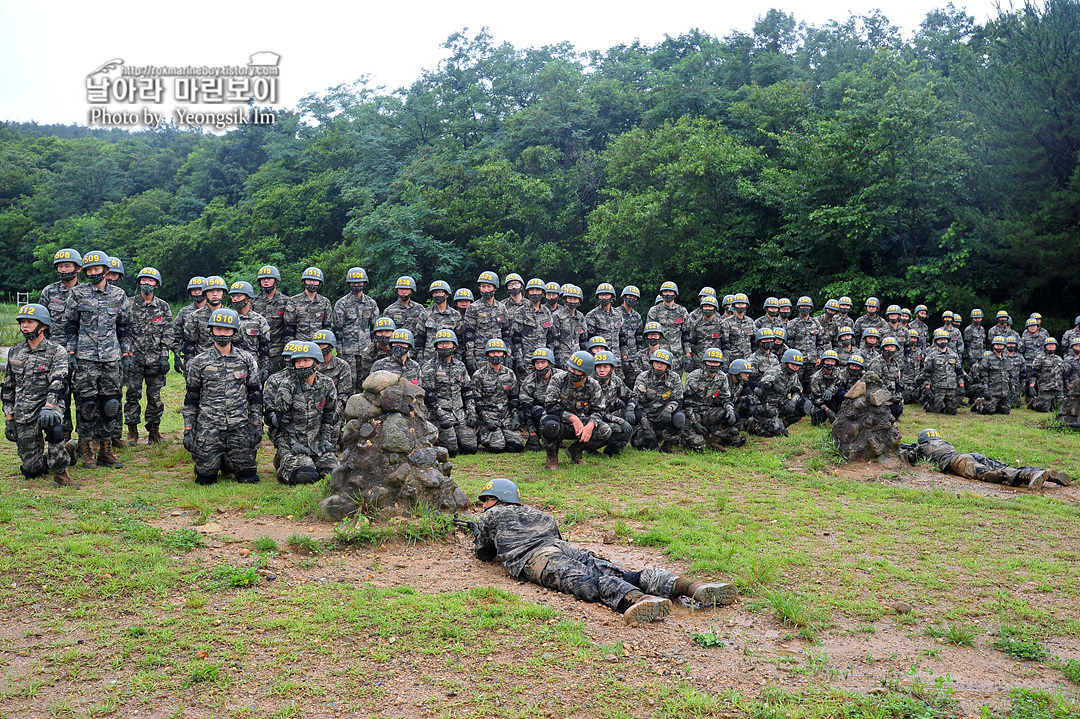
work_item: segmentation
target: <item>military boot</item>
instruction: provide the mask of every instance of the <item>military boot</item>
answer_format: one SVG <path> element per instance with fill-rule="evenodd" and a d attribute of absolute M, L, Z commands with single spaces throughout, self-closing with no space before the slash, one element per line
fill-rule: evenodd
<path fill-rule="evenodd" d="M 66 468 L 58 472 L 54 473 L 54 485 L 57 487 L 68 487 L 74 489 L 80 489 L 80 484 L 69 477 Z"/>
<path fill-rule="evenodd" d="M 709 606 L 727 606 L 734 602 L 738 594 L 737 586 L 730 583 L 719 583 L 693 582 L 679 577 L 676 581 L 673 593 L 677 596 L 688 596 L 695 602 Z"/>
<path fill-rule="evenodd" d="M 545 468 L 548 469 L 558 469 L 559 465 L 558 452 L 558 445 L 546 447 L 546 454 L 547 458 Z"/>
<path fill-rule="evenodd" d="M 64 444 L 65 450 L 67 451 L 69 458 L 69 466 L 74 466 L 78 460 L 79 456 L 78 451 L 78 442 L 69 438 Z"/>
<path fill-rule="evenodd" d="M 123 435 L 118 435 L 109 440 L 112 448 L 119 449 L 124 449 L 127 445 L 122 436 Z"/>
<path fill-rule="evenodd" d="M 623 614 L 625 624 L 646 623 L 670 615 L 672 606 L 670 599 L 649 595 L 638 592 L 630 592 L 626 597 L 634 602 Z M 641 595 L 632 597 L 630 595 Z"/>
<path fill-rule="evenodd" d="M 161 444 L 165 442 L 159 431 L 159 424 L 147 424 L 146 428 L 148 432 L 147 440 L 148 444 Z"/>
<path fill-rule="evenodd" d="M 88 467 L 97 467 L 96 452 L 89 442 L 81 438 L 77 441 L 77 448 L 79 457 L 83 466 Z"/>
<path fill-rule="evenodd" d="M 679 447 L 677 442 L 673 440 L 665 440 L 660 449 L 662 453 L 675 454 L 685 454 L 684 450 Z"/>
<path fill-rule="evenodd" d="M 129 424 L 127 427 L 127 442 L 133 447 L 137 445 L 139 436 L 137 424 Z"/>
<path fill-rule="evenodd" d="M 98 465 L 111 468 L 122 468 L 123 464 L 115 456 L 112 451 L 114 442 L 111 438 L 94 442 L 99 445 L 97 460 Z"/>
<path fill-rule="evenodd" d="M 574 442 L 569 445 L 566 450 L 572 464 L 579 465 L 586 464 L 583 457 L 585 446 L 581 442 Z"/>

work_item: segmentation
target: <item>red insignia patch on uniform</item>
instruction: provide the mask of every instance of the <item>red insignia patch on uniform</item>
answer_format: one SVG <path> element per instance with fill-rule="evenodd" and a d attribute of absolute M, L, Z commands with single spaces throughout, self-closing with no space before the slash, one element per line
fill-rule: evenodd
<path fill-rule="evenodd" d="M 254 336 L 258 334 L 258 330 L 257 328 L 253 328 L 248 331 L 250 335 Z"/>
<path fill-rule="evenodd" d="M 684 321 L 684 319 L 682 318 L 676 318 L 674 321 L 675 324 L 682 324 Z"/>
<path fill-rule="evenodd" d="M 161 323 L 164 321 L 163 318 L 159 317 L 155 317 L 151 319 L 153 323 Z"/>
<path fill-rule="evenodd" d="M 284 312 L 284 310 L 282 310 L 277 313 L 279 317 L 280 316 L 283 316 Z"/>
<path fill-rule="evenodd" d="M 507 384 L 504 389 L 508 391 L 512 388 L 512 384 Z"/>
<path fill-rule="evenodd" d="M 419 384 L 419 380 L 415 379 L 410 380 L 414 385 L 418 385 Z"/>
<path fill-rule="evenodd" d="M 542 325 L 543 327 L 548 328 L 550 327 L 552 323 L 550 321 L 546 321 L 542 323 Z"/>
<path fill-rule="evenodd" d="M 319 402 L 316 404 L 317 408 L 321 408 L 320 409 L 324 407 L 326 402 L 325 401 Z"/>
<path fill-rule="evenodd" d="M 712 338 L 719 338 L 721 337 L 721 333 L 717 332 L 712 334 Z"/>

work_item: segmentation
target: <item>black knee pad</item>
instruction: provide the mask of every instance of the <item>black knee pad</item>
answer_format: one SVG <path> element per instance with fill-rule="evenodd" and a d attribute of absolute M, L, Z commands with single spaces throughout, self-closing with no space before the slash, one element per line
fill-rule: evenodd
<path fill-rule="evenodd" d="M 504 448 L 486 447 L 485 449 L 492 454 L 502 454 L 505 450 Z"/>
<path fill-rule="evenodd" d="M 44 430 L 46 441 L 52 444 L 63 442 L 65 440 L 64 433 L 65 433 L 63 423 L 57 422 Z"/>
<path fill-rule="evenodd" d="M 319 481 L 319 472 L 314 468 L 308 467 L 304 467 L 295 471 L 293 475 L 293 484 L 310 484 Z"/>
<path fill-rule="evenodd" d="M 238 483 L 251 484 L 257 483 L 260 481 L 260 477 L 255 472 L 250 472 L 245 474 L 238 474 L 236 478 Z"/>
<path fill-rule="evenodd" d="M 545 416 L 542 421 L 541 432 L 544 438 L 550 440 L 557 440 L 561 438 L 562 425 L 560 420 L 552 416 Z"/>
<path fill-rule="evenodd" d="M 111 395 L 98 397 L 101 404 L 102 415 L 108 419 L 113 419 L 119 415 L 121 407 L 120 397 L 116 396 Z"/>
<path fill-rule="evenodd" d="M 671 424 L 676 430 L 680 430 L 686 425 L 686 417 L 684 411 L 678 410 L 672 414 L 672 420 Z"/>
<path fill-rule="evenodd" d="M 92 421 L 97 417 L 98 405 L 96 398 L 78 398 L 78 419 L 85 421 Z"/>
<path fill-rule="evenodd" d="M 21 474 L 27 479 L 31 479 L 43 476 L 46 470 L 43 461 L 39 467 L 31 471 L 27 471 L 24 465 L 20 465 L 19 469 Z"/>
<path fill-rule="evenodd" d="M 524 451 L 524 444 L 518 441 L 510 442 L 512 441 L 507 441 L 505 451 L 511 453 L 519 453 Z"/>

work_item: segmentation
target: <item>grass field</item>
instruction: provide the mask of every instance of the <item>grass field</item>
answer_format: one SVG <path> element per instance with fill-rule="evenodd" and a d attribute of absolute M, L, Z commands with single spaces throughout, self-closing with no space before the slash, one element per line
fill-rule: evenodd
<path fill-rule="evenodd" d="M 180 443 L 123 450 L 124 470 L 72 470 L 84 489 L 57 491 L 47 478 L 28 482 L 19 476 L 13 447 L 5 442 L 0 459 L 0 606 L 0 717 L 130 716 L 175 717 L 495 716 L 700 717 L 1004 717 L 1048 719 L 1080 716 L 1080 521 L 1076 493 L 979 492 L 979 487 L 951 483 L 928 467 L 840 465 L 828 445 L 826 430 L 801 422 L 788 438 L 758 439 L 728 453 L 675 456 L 631 452 L 548 473 L 539 454 L 458 457 L 454 477 L 470 496 L 491 476 L 518 480 L 527 502 L 552 511 L 575 542 L 607 537 L 613 552 L 628 552 L 694 575 L 735 580 L 745 595 L 735 609 L 679 614 L 657 627 L 625 629 L 604 608 L 578 606 L 472 564 L 464 542 L 441 516 L 381 525 L 318 526 L 313 513 L 326 485 L 291 488 L 273 482 L 269 447 L 260 452 L 263 483 L 196 486 Z M 1022 410 L 1008 417 L 932 417 L 910 409 L 901 422 L 906 442 L 930 424 L 959 446 L 1010 461 L 1053 467 L 1080 477 L 1080 443 L 1075 435 L 1040 428 L 1046 417 Z M 180 376 L 169 375 L 163 432 L 175 436 L 180 430 Z M 192 530 L 217 521 L 250 537 Z M 907 601 L 915 610 L 898 615 L 887 604 Z M 985 682 L 969 678 L 985 663 Z M 255 535 L 272 526 L 279 537 Z"/>

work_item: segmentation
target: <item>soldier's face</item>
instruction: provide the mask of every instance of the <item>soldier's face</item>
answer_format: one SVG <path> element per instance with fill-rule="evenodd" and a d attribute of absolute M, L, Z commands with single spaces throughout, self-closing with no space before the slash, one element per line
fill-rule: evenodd
<path fill-rule="evenodd" d="M 836 367 L 836 363 L 830 360 L 823 363 L 823 369 L 826 374 L 832 374 Z"/>
<path fill-rule="evenodd" d="M 541 373 L 547 370 L 550 365 L 549 361 L 545 359 L 538 359 L 533 362 L 533 366 L 536 371 Z"/>
<path fill-rule="evenodd" d="M 599 304 L 603 306 L 606 306 L 612 303 L 614 298 L 614 294 L 610 293 L 599 293 L 597 297 Z M 671 298 L 675 297 L 672 293 Z"/>
<path fill-rule="evenodd" d="M 887 315 L 887 319 L 890 323 L 895 324 L 899 322 L 899 315 L 894 313 Z"/>
<path fill-rule="evenodd" d="M 608 364 L 601 364 L 595 366 L 594 371 L 597 377 L 601 379 L 605 379 L 611 374 L 612 370 L 612 366 Z"/>
<path fill-rule="evenodd" d="M 581 384 L 585 379 L 585 374 L 575 369 L 568 368 L 567 371 L 570 376 L 570 380 L 572 384 L 577 385 Z"/>
<path fill-rule="evenodd" d="M 706 304 L 701 306 L 702 313 L 707 316 L 712 316 L 716 311 L 716 307 L 713 305 Z"/>
<path fill-rule="evenodd" d="M 790 316 L 791 312 L 791 307 L 779 307 L 779 313 L 782 317 L 786 317 Z"/>
<path fill-rule="evenodd" d="M 318 345 L 323 355 L 325 361 L 330 355 L 332 348 L 330 344 L 319 343 Z"/>
<path fill-rule="evenodd" d="M 560 294 L 556 292 L 545 292 L 545 298 L 547 303 L 551 304 L 556 302 L 559 298 Z"/>
<path fill-rule="evenodd" d="M 656 360 L 651 362 L 651 366 L 653 370 L 659 373 L 663 373 L 667 371 L 669 367 L 665 362 L 660 361 Z"/>
<path fill-rule="evenodd" d="M 105 273 L 103 270 L 99 272 L 93 272 L 87 271 L 86 274 L 87 280 L 93 284 L 98 284 L 101 280 L 105 278 Z M 99 267 L 94 267 L 93 270 L 97 270 L 102 269 Z"/>
<path fill-rule="evenodd" d="M 1003 353 L 1005 346 L 1001 344 L 994 344 L 993 347 L 994 351 L 999 355 Z M 1074 351 L 1079 348 L 1074 347 Z"/>
<path fill-rule="evenodd" d="M 745 382 L 749 380 L 750 374 L 749 372 L 741 372 L 737 374 L 739 381 Z"/>
<path fill-rule="evenodd" d="M 246 305 L 249 299 L 246 294 L 241 293 L 239 294 L 231 294 L 230 297 L 231 302 L 234 306 L 241 307 Z"/>
<path fill-rule="evenodd" d="M 464 311 L 468 309 L 472 302 L 466 299 L 461 299 L 463 300 L 458 300 L 455 304 L 460 311 Z"/>
<path fill-rule="evenodd" d="M 566 307 L 572 310 L 576 310 L 580 305 L 580 301 L 575 298 L 567 299 L 565 302 Z"/>
<path fill-rule="evenodd" d="M 646 340 L 650 345 L 654 345 L 659 344 L 660 339 L 660 335 L 653 333 L 645 335 Z"/>
<path fill-rule="evenodd" d="M 845 314 L 847 314 L 851 309 L 851 305 L 849 304 L 841 304 L 840 307 L 840 311 Z"/>
<path fill-rule="evenodd" d="M 506 286 L 509 294 L 513 295 L 520 294 L 524 285 L 520 282 L 515 280 L 514 281 L 508 282 Z M 481 291 L 484 291 L 483 284 L 480 287 Z M 494 289 L 492 285 L 492 290 Z"/>
<path fill-rule="evenodd" d="M 1057 348 L 1057 344 L 1046 344 L 1045 347 L 1046 352 L 1051 354 L 1056 352 Z"/>
<path fill-rule="evenodd" d="M 706 369 L 710 374 L 714 374 L 721 369 L 721 363 L 718 362 L 706 361 L 704 365 Z"/>
<path fill-rule="evenodd" d="M 438 304 L 444 304 L 449 298 L 449 294 L 444 291 L 437 291 L 431 294 L 433 300 Z"/>
<path fill-rule="evenodd" d="M 494 295 L 495 288 L 494 284 L 483 282 L 478 284 L 478 288 L 481 294 L 486 297 L 490 297 Z"/>
<path fill-rule="evenodd" d="M 192 299 L 197 302 L 203 300 L 203 292 L 201 288 L 194 288 L 189 290 L 189 294 Z"/>
<path fill-rule="evenodd" d="M 37 327 L 42 324 L 37 320 L 29 318 L 22 318 L 18 320 L 18 325 L 22 333 L 33 333 Z"/>
<path fill-rule="evenodd" d="M 972 317 L 971 319 L 972 323 L 977 325 L 981 324 L 982 318 L 980 317 Z"/>
<path fill-rule="evenodd" d="M 741 302 L 733 304 L 733 308 L 736 314 L 740 315 L 744 314 L 747 308 L 747 304 Z"/>
<path fill-rule="evenodd" d="M 293 361 L 295 368 L 299 369 L 303 369 L 313 367 L 315 364 L 315 359 L 307 357 L 302 357 Z"/>
<path fill-rule="evenodd" d="M 662 299 L 666 303 L 670 303 L 674 302 L 676 296 L 673 291 L 668 290 L 661 292 Z"/>
<path fill-rule="evenodd" d="M 921 321 L 925 321 L 927 316 L 927 311 L 923 310 L 923 311 L 918 311 L 917 316 Z"/>
<path fill-rule="evenodd" d="M 61 262 L 56 265 L 56 272 L 63 274 L 68 274 L 76 272 L 78 268 L 76 264 L 72 262 Z"/>
<path fill-rule="evenodd" d="M 223 289 L 216 288 L 208 290 L 204 293 L 207 299 L 212 303 L 220 303 L 223 298 L 225 292 Z"/>
<path fill-rule="evenodd" d="M 383 346 L 388 346 L 390 337 L 392 336 L 393 332 L 392 330 L 380 330 L 375 333 L 377 343 Z"/>
<path fill-rule="evenodd" d="M 867 315 L 874 316 L 877 312 L 877 307 L 872 305 L 868 305 L 865 307 Z"/>
<path fill-rule="evenodd" d="M 355 283 L 349 283 L 350 292 L 356 295 L 362 294 L 365 290 L 367 284 L 363 282 L 357 282 Z"/>
<path fill-rule="evenodd" d="M 398 288 L 396 291 L 398 297 L 402 300 L 408 300 L 412 294 L 412 290 L 405 288 Z"/>
<path fill-rule="evenodd" d="M 321 282 L 315 281 L 308 281 L 304 283 L 305 291 L 313 294 L 318 293 L 321 286 Z"/>
<path fill-rule="evenodd" d="M 270 277 L 266 277 L 259 280 L 259 284 L 261 288 L 268 291 L 272 289 L 276 284 L 276 280 Z"/>
<path fill-rule="evenodd" d="M 531 303 L 536 304 L 540 303 L 544 295 L 543 291 L 536 290 L 532 290 L 528 292 L 528 298 Z"/>

